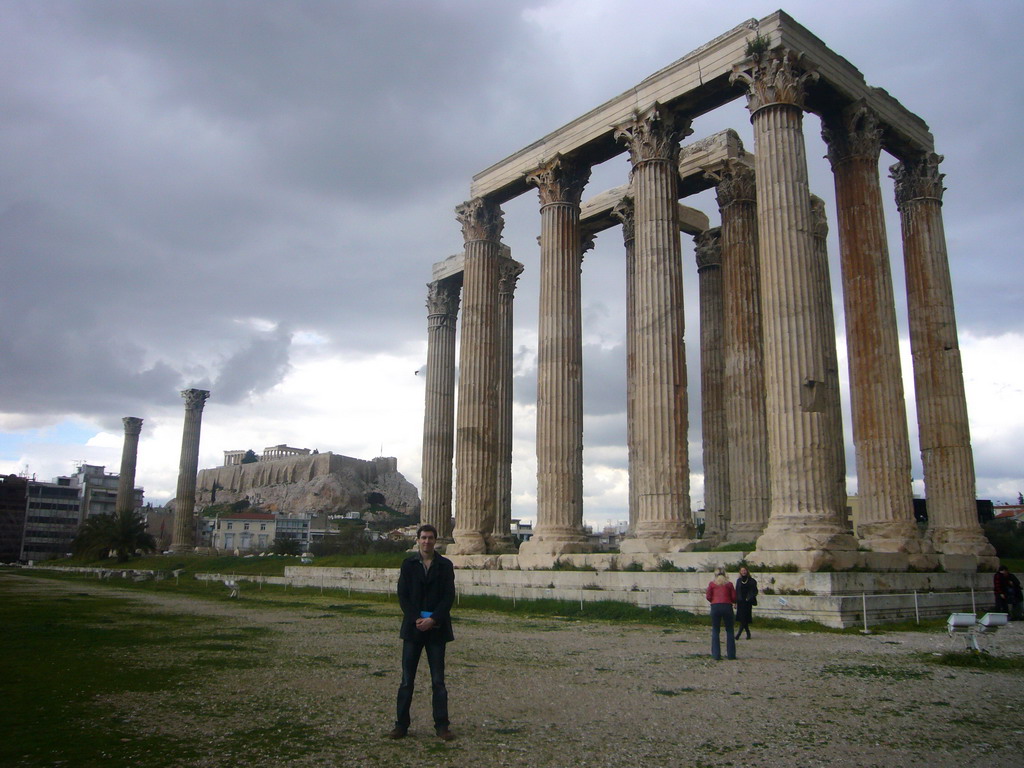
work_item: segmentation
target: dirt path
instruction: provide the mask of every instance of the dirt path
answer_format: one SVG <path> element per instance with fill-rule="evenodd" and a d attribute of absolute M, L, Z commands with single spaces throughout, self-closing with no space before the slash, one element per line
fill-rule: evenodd
<path fill-rule="evenodd" d="M 260 721 L 295 743 L 294 766 L 766 766 L 907 766 L 1021 766 L 1019 708 L 1024 674 L 945 667 L 929 663 L 928 655 L 957 647 L 943 634 L 898 633 L 863 636 L 754 630 L 754 639 L 739 641 L 739 660 L 716 662 L 708 657 L 708 631 L 511 617 L 467 611 L 457 612 L 456 642 L 449 646 L 448 662 L 454 744 L 442 744 L 433 736 L 429 718 L 429 678 L 423 661 L 409 738 L 399 743 L 387 740 L 399 674 L 396 606 L 366 604 L 347 611 L 323 606 L 348 602 L 328 595 L 322 607 L 264 608 L 199 600 L 87 584 L 33 579 L 24 584 L 42 596 L 70 591 L 123 594 L 151 610 L 217 617 L 230 625 L 268 628 L 258 663 L 212 670 L 199 690 L 138 694 L 113 702 L 143 728 L 208 745 L 209 757 L 180 765 L 276 765 L 229 741 L 233 730 Z M 985 642 L 995 656 L 1024 656 L 1024 624 L 1013 624 Z"/>

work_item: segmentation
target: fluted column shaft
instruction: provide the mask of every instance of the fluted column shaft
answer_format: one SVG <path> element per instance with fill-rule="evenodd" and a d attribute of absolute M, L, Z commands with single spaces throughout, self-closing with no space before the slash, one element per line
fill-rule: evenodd
<path fill-rule="evenodd" d="M 135 507 L 135 481 L 138 446 L 143 419 L 136 417 L 124 417 L 122 421 L 124 426 L 124 436 L 115 513 L 119 516 L 133 511 Z"/>
<path fill-rule="evenodd" d="M 175 518 L 171 549 L 175 552 L 189 552 L 195 547 L 195 494 L 197 478 L 202 413 L 207 399 L 210 395 L 209 391 L 197 389 L 182 390 L 181 395 L 185 400 L 185 412 L 182 443 L 175 500 Z"/>
<path fill-rule="evenodd" d="M 769 484 L 760 281 L 758 266 L 756 183 L 753 169 L 736 161 L 728 161 L 722 170 L 717 187 L 717 197 L 721 215 L 724 333 L 724 391 L 729 472 L 729 502 L 727 526 L 723 533 L 733 542 L 753 542 L 762 532 L 769 518 Z"/>
<path fill-rule="evenodd" d="M 457 319 L 461 281 L 450 278 L 428 284 L 428 337 L 422 466 L 422 490 L 421 523 L 434 525 L 442 539 L 451 536 L 455 401 L 455 364 Z"/>
<path fill-rule="evenodd" d="M 811 557 L 794 557 L 815 569 L 830 559 L 829 551 L 857 548 L 854 540 L 837 524 L 843 510 L 836 508 L 835 479 L 840 471 L 832 441 L 837 440 L 827 407 L 836 392 L 830 392 L 828 347 L 835 344 L 820 321 L 820 309 L 829 286 L 817 280 L 802 116 L 804 80 L 809 76 L 798 65 L 798 57 L 783 49 L 756 56 L 751 67 L 733 74 L 749 84 L 748 102 L 755 138 L 760 278 L 762 294 L 766 395 L 766 420 L 769 445 L 771 508 L 769 523 L 757 544 L 757 552 L 812 552 Z"/>
<path fill-rule="evenodd" d="M 685 547 L 695 534 L 690 510 L 687 441 L 687 407 L 682 280 L 677 198 L 678 176 L 676 168 L 679 139 L 689 131 L 689 124 L 656 104 L 617 129 L 615 135 L 627 143 L 631 155 L 635 226 L 634 336 L 636 373 L 634 411 L 635 461 L 630 473 L 637 486 L 636 537 L 623 542 L 622 551 L 668 551 Z"/>
<path fill-rule="evenodd" d="M 831 279 L 827 244 L 828 226 L 824 200 L 812 194 L 811 199 L 811 217 L 815 256 L 811 281 L 826 288 L 818 293 L 815 324 L 821 326 L 825 345 L 826 365 L 825 369 L 826 381 L 822 409 L 825 433 L 833 436 L 823 448 L 834 452 L 834 458 L 830 463 L 834 473 L 831 489 L 833 506 L 837 512 L 836 522 L 843 530 L 850 531 L 847 512 L 846 465 L 845 445 L 839 383 L 839 366 L 836 345 L 835 316 L 831 288 Z"/>
<path fill-rule="evenodd" d="M 582 258 L 579 221 L 579 201 L 590 172 L 590 168 L 557 156 L 527 177 L 538 189 L 541 206 L 541 261 L 538 336 L 537 457 L 537 517 L 533 537 L 519 549 L 526 554 L 555 554 L 582 550 L 584 546 L 582 496 L 583 407 L 581 302 L 580 276 Z"/>
<path fill-rule="evenodd" d="M 725 520 L 729 507 L 729 474 L 724 387 L 724 320 L 721 233 L 719 227 L 704 231 L 696 237 L 696 256 L 699 284 L 702 436 L 704 484 L 705 539 L 722 540 L 725 532 Z"/>
<path fill-rule="evenodd" d="M 496 486 L 496 512 L 492 537 L 498 549 L 512 550 L 511 527 L 512 450 L 513 436 L 513 346 L 512 342 L 513 324 L 513 300 L 516 283 L 523 270 L 523 265 L 510 259 L 505 259 L 499 268 L 498 313 L 499 336 L 498 341 L 499 366 L 497 387 L 498 413 L 497 445 L 498 459 Z"/>
<path fill-rule="evenodd" d="M 462 555 L 483 553 L 489 550 L 494 523 L 498 466 L 497 432 L 498 428 L 498 286 L 501 257 L 500 236 L 503 225 L 501 209 L 494 203 L 480 197 L 458 206 L 457 215 L 463 229 L 465 248 L 461 345 L 456 442 L 456 511 L 453 544 L 448 547 L 447 553 Z"/>
<path fill-rule="evenodd" d="M 836 189 L 854 445 L 856 456 L 859 518 L 857 532 L 862 543 L 874 551 L 920 552 L 920 542 L 913 516 L 909 438 L 900 362 L 898 332 L 878 168 L 882 131 L 874 114 L 861 105 L 854 105 L 827 122 L 822 135 L 828 145 Z"/>
<path fill-rule="evenodd" d="M 926 492 L 930 537 L 937 552 L 992 557 L 996 554 L 980 529 L 976 512 L 974 466 L 942 212 L 943 175 L 937 170 L 943 156 L 932 154 L 895 164 L 891 170 L 896 183 L 896 197 L 901 219 L 908 301 L 908 313 L 920 442 Z"/>
<path fill-rule="evenodd" d="M 628 527 L 627 536 L 634 536 L 638 503 L 637 499 L 638 485 L 634 480 L 636 441 L 634 420 L 635 416 L 636 360 L 636 344 L 635 337 L 637 322 L 635 314 L 635 219 L 633 197 L 625 197 L 613 209 L 612 214 L 621 221 L 625 255 L 626 317 L 626 366 L 628 479 Z"/>

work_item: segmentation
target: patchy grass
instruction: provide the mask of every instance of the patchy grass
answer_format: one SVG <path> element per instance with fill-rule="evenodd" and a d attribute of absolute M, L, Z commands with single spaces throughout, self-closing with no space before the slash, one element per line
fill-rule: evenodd
<path fill-rule="evenodd" d="M 1011 657 L 1003 657 L 969 651 L 952 651 L 939 654 L 920 654 L 920 658 L 924 661 L 933 664 L 950 667 L 964 668 L 973 670 L 1024 673 L 1024 657 L 1017 656 Z"/>

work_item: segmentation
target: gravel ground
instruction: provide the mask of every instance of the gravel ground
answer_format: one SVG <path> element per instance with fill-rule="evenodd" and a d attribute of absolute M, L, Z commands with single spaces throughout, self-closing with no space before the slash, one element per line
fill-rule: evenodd
<path fill-rule="evenodd" d="M 201 745 L 207 756 L 175 765 L 280 765 L 282 761 L 231 740 L 231 731 L 261 722 L 295 748 L 286 764 L 297 766 L 584 766 L 928 766 L 1021 766 L 1021 674 L 946 667 L 929 663 L 927 656 L 960 647 L 943 633 L 888 633 L 863 636 L 759 630 L 755 622 L 753 639 L 738 641 L 739 660 L 715 662 L 709 656 L 709 630 L 519 618 L 456 610 L 456 641 L 448 648 L 448 683 L 455 743 L 439 743 L 431 728 L 426 660 L 422 660 L 409 738 L 399 742 L 388 741 L 399 674 L 398 607 L 368 604 L 351 611 L 313 607 L 264 609 L 238 604 L 199 601 L 148 593 L 123 592 L 151 610 L 213 616 L 234 627 L 258 626 L 272 630 L 259 644 L 265 648 L 266 666 L 214 670 L 196 690 L 135 694 L 102 703 L 119 708 L 138 728 Z M 994 656 L 1024 656 L 1024 624 L 1018 622 L 985 640 Z M 111 594 L 111 587 L 32 580 L 41 594 L 88 590 Z M 323 606 L 346 602 L 328 594 Z"/>

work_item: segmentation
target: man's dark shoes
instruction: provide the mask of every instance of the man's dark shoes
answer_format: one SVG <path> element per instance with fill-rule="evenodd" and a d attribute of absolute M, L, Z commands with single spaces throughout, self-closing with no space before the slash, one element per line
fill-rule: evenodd
<path fill-rule="evenodd" d="M 389 738 L 396 740 L 401 739 L 406 737 L 407 733 L 406 729 L 395 727 L 389 734 Z"/>
<path fill-rule="evenodd" d="M 456 738 L 454 734 L 447 728 L 441 728 L 436 731 L 437 735 L 441 740 L 446 741 L 452 741 Z"/>

